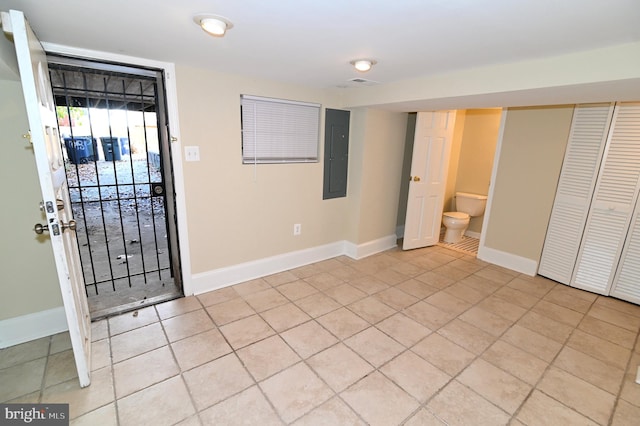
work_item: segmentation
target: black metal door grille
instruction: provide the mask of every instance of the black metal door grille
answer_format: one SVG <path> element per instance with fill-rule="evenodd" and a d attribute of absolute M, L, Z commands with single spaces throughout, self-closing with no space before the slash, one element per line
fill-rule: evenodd
<path fill-rule="evenodd" d="M 102 310 L 110 310 L 158 297 L 176 297 L 180 293 L 176 282 L 167 217 L 167 200 L 163 175 L 162 138 L 158 116 L 162 111 L 156 111 L 158 90 L 155 78 L 94 69 L 85 69 L 50 63 L 50 72 L 56 101 L 69 187 L 87 294 L 92 312 Z"/>

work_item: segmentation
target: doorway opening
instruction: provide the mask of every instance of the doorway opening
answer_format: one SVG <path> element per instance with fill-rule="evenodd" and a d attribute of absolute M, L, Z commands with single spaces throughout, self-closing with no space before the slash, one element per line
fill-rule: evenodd
<path fill-rule="evenodd" d="M 51 55 L 48 60 L 69 189 L 88 303 L 93 320 L 183 296 L 180 266 L 167 118 L 162 71 Z"/>

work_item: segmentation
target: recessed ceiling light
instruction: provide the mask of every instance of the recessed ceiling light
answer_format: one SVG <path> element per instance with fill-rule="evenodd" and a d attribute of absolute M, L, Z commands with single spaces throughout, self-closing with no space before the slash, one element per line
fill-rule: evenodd
<path fill-rule="evenodd" d="M 370 70 L 372 66 L 378 63 L 374 60 L 368 59 L 357 59 L 359 60 L 354 60 L 350 62 L 355 68 L 358 71 L 362 72 L 366 72 Z"/>
<path fill-rule="evenodd" d="M 211 35 L 218 37 L 223 37 L 228 29 L 233 28 L 233 24 L 226 18 L 222 16 L 210 14 L 199 14 L 194 17 L 194 22 L 200 26 L 204 31 Z"/>

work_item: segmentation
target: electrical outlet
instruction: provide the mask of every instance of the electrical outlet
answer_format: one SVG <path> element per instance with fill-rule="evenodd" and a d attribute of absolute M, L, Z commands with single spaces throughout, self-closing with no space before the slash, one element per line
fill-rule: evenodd
<path fill-rule="evenodd" d="M 189 162 L 200 161 L 199 148 L 198 146 L 186 146 L 184 147 L 185 153 L 185 161 Z"/>
<path fill-rule="evenodd" d="M 301 235 L 301 224 L 294 224 L 293 233 L 294 237 L 295 236 Z"/>

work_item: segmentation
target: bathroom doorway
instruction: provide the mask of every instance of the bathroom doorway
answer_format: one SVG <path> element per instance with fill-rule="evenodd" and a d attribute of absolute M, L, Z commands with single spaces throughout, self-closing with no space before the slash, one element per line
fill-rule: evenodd
<path fill-rule="evenodd" d="M 501 122 L 502 108 L 457 110 L 444 199 L 444 211 L 455 211 L 455 192 L 463 192 L 484 195 L 488 195 L 490 186 L 494 159 Z M 408 119 L 402 177 L 402 184 L 398 212 L 398 235 L 404 235 L 404 221 L 407 206 L 410 170 L 413 152 L 413 142 L 417 114 L 410 113 Z M 471 218 L 461 243 L 449 244 L 443 242 L 444 228 L 441 228 L 441 237 L 437 244 L 473 256 L 477 255 L 479 240 L 482 233 L 483 216 Z"/>

